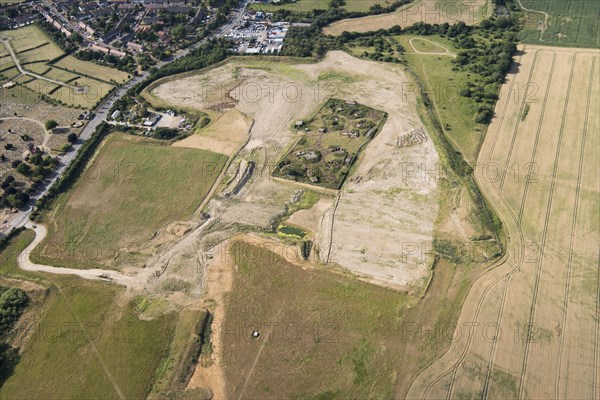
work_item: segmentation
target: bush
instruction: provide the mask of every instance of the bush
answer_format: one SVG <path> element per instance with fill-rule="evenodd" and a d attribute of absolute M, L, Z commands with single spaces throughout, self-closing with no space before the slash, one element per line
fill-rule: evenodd
<path fill-rule="evenodd" d="M 152 137 L 156 139 L 163 140 L 170 140 L 175 138 L 179 135 L 179 131 L 177 129 L 163 127 L 159 128 L 158 128 L 153 132 Z"/>
<path fill-rule="evenodd" d="M 483 124 L 488 124 L 490 123 L 493 116 L 493 111 L 488 109 L 485 109 L 476 114 L 475 118 L 475 122 Z"/>
<path fill-rule="evenodd" d="M 51 119 L 45 122 L 45 128 L 48 130 L 54 129 L 54 128 L 58 126 L 58 125 L 57 121 Z"/>

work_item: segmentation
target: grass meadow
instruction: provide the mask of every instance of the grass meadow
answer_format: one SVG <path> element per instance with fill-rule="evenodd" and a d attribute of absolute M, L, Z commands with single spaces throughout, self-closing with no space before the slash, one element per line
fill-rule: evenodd
<path fill-rule="evenodd" d="M 457 51 L 449 40 L 436 36 L 424 37 L 427 41 L 413 35 L 394 36 L 394 40 L 405 48 L 406 52 L 402 57 L 407 62 L 422 84 L 430 100 L 432 100 L 449 139 L 463 154 L 466 160 L 475 162 L 487 127 L 474 121 L 478 105 L 470 99 L 459 95 L 460 89 L 464 88 L 471 78 L 469 73 L 463 70 L 455 70 L 452 55 L 416 54 L 409 42 L 411 38 L 416 37 L 420 39 L 412 41 L 417 49 L 424 52 L 433 51 L 437 52 L 444 51 L 438 46 L 433 46 L 428 41 L 438 44 L 449 50 L 450 53 L 456 54 Z M 420 43 L 427 43 L 424 51 L 420 47 Z"/>
<path fill-rule="evenodd" d="M 88 268 L 100 266 L 109 261 L 121 250 L 130 250 L 144 245 L 161 227 L 170 222 L 189 218 L 209 192 L 226 161 L 226 156 L 202 150 L 172 147 L 158 141 L 144 139 L 122 134 L 112 134 L 106 139 L 85 171 L 71 190 L 60 197 L 55 208 L 46 217 L 49 227 L 48 238 L 38 247 L 42 250 L 34 254 L 39 261 L 53 265 Z"/>
<path fill-rule="evenodd" d="M 0 260 L 0 277 L 30 281 L 47 287 L 47 294 L 39 311 L 35 313 L 36 321 L 29 321 L 29 337 L 23 342 L 21 358 L 14 371 L 0 389 L 0 398 L 121 398 L 134 399 L 145 398 L 152 388 L 158 368 L 167 355 L 177 319 L 173 313 L 158 316 L 151 320 L 138 319 L 140 300 L 126 297 L 124 288 L 106 283 L 89 281 L 70 276 L 61 276 L 22 271 L 17 266 L 16 257 L 31 241 L 34 235 L 32 231 L 25 231 L 12 240 L 11 244 L 3 251 Z"/>

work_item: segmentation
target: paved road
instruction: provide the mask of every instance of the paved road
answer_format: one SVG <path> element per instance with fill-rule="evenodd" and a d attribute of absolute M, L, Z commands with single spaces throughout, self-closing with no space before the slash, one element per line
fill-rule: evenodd
<path fill-rule="evenodd" d="M 95 115 L 83 129 L 79 136 L 78 141 L 73 145 L 73 149 L 60 158 L 55 177 L 36 196 L 32 197 L 31 204 L 33 204 L 47 193 L 49 189 L 62 175 L 70 163 L 73 161 L 84 142 L 90 137 L 100 123 L 106 120 L 109 111 L 116 101 L 123 97 L 128 90 L 145 79 L 149 77 L 149 72 L 146 71 L 140 75 L 135 77 L 105 97 L 95 110 Z M 209 38 L 217 38 L 223 36 L 233 29 L 233 27 L 241 23 L 243 14 L 246 7 L 250 0 L 244 0 L 242 4 L 226 24 L 216 30 Z M 31 207 L 27 210 L 16 213 L 3 231 L 8 232 L 16 228 L 24 226 L 29 220 L 29 215 L 34 207 Z M 154 66 L 159 69 L 165 65 L 187 55 L 192 50 L 200 46 L 207 41 L 207 38 L 185 49 L 178 51 L 170 60 L 162 61 Z"/>

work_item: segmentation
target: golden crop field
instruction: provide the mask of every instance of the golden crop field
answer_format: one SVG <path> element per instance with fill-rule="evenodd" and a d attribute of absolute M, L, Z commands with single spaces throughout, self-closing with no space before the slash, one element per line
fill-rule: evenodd
<path fill-rule="evenodd" d="M 351 18 L 337 21 L 324 28 L 323 33 L 336 36 L 345 31 L 354 32 L 366 32 L 381 29 L 389 29 L 395 25 L 399 25 L 404 28 L 421 21 L 432 24 L 453 23 L 462 21 L 470 25 L 476 24 L 491 13 L 492 7 L 489 0 L 473 0 L 469 1 L 459 0 L 418 0 L 401 7 L 394 12 L 357 18 Z"/>
<path fill-rule="evenodd" d="M 479 156 L 476 177 L 484 192 L 496 207 L 507 229 L 510 238 L 506 257 L 474 283 L 463 306 L 450 348 L 442 358 L 423 370 L 410 389 L 408 398 L 454 398 L 469 399 L 492 398 L 596 398 L 600 397 L 599 288 L 599 175 L 598 164 L 600 149 L 598 130 L 600 126 L 600 51 L 594 50 L 543 47 L 526 45 L 502 89 L 496 112 Z"/>

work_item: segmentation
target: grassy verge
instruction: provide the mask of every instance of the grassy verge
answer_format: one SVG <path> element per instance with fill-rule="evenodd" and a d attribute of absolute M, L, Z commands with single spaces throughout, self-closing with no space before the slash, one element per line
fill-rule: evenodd
<path fill-rule="evenodd" d="M 209 317 L 207 310 L 189 309 L 185 309 L 180 313 L 178 322 L 174 334 L 169 355 L 163 361 L 157 373 L 157 379 L 151 397 L 158 399 L 168 393 L 179 393 L 184 389 L 193 371 L 193 365 L 197 362 L 197 358 L 202 344 L 202 338 L 205 327 L 205 323 Z"/>
<path fill-rule="evenodd" d="M 137 307 L 124 294 L 124 290 L 118 286 L 83 280 L 73 277 L 26 272 L 19 269 L 16 262 L 16 256 L 33 238 L 33 231 L 24 231 L 14 239 L 3 252 L 0 261 L 0 275 L 29 281 L 34 280 L 47 287 L 49 292 L 37 316 L 38 321 L 30 326 L 30 333 L 22 348 L 21 359 L 13 373 L 0 389 L 0 398 L 127 398 L 145 398 L 152 386 L 157 368 L 168 350 L 175 320 L 173 314 L 165 314 L 150 320 L 139 320 Z"/>

